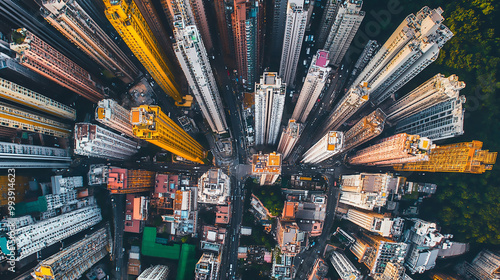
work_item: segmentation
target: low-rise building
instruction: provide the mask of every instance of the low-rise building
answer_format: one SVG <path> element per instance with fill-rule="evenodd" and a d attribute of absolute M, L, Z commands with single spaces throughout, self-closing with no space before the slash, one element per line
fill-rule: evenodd
<path fill-rule="evenodd" d="M 221 206 L 216 206 L 216 216 L 215 223 L 218 224 L 229 224 L 231 217 L 231 204 L 227 205 Z"/>
<path fill-rule="evenodd" d="M 308 280 L 324 280 L 328 272 L 328 266 L 322 258 L 317 258 L 315 262 L 312 270 L 308 277 Z"/>
<path fill-rule="evenodd" d="M 173 200 L 173 213 L 169 213 L 162 216 L 163 221 L 168 223 L 170 226 L 170 234 L 178 236 L 192 235 L 192 236 L 196 235 L 197 219 L 198 214 L 197 195 L 197 187 L 189 187 L 181 186 L 180 189 L 175 192 Z"/>
<path fill-rule="evenodd" d="M 138 276 L 141 272 L 140 250 L 139 246 L 131 246 L 131 248 L 129 254 L 127 270 L 127 274 L 130 275 Z"/>
<path fill-rule="evenodd" d="M 124 231 L 134 233 L 141 233 L 144 227 L 145 222 L 148 217 L 148 210 L 149 200 L 147 197 L 133 194 L 127 194 L 126 197 L 125 212 L 125 216 Z"/>
<path fill-rule="evenodd" d="M 201 203 L 221 205 L 226 204 L 231 191 L 229 176 L 223 173 L 221 169 L 217 168 L 212 168 L 207 172 L 202 175 L 199 179 L 198 184 L 198 202 Z"/>
<path fill-rule="evenodd" d="M 261 153 L 253 155 L 252 160 L 252 175 L 257 176 L 260 181 L 260 185 L 271 185 L 275 183 L 281 173 L 281 165 L 282 161 L 281 154 L 276 154 L 275 152 L 268 154 L 263 154 Z"/>
<path fill-rule="evenodd" d="M 217 254 L 204 252 L 196 265 L 195 270 L 195 275 L 194 280 L 214 280 L 219 279 L 219 272 L 221 263 L 221 259 L 222 253 Z"/>
<path fill-rule="evenodd" d="M 276 237 L 282 253 L 286 255 L 294 256 L 301 252 L 303 248 L 303 243 L 307 243 L 307 233 L 301 231 L 297 224 L 294 222 L 285 221 L 280 219 L 278 221 L 277 232 Z"/>
<path fill-rule="evenodd" d="M 226 233 L 226 228 L 220 228 L 212 226 L 203 226 L 201 240 L 201 250 L 211 251 L 217 253 L 221 252 L 225 241 Z"/>
<path fill-rule="evenodd" d="M 121 168 L 114 167 L 110 167 L 109 170 L 107 187 L 111 194 L 115 194 L 138 193 L 148 191 L 152 189 L 155 184 L 155 173 L 151 171 L 141 170 L 129 170 Z"/>

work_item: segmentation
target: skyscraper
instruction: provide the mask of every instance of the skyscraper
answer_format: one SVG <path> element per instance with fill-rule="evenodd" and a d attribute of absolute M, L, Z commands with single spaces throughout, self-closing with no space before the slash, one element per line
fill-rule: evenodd
<path fill-rule="evenodd" d="M 307 12 L 304 8 L 304 0 L 289 0 L 287 8 L 285 31 L 283 41 L 283 46 L 281 56 L 279 75 L 288 86 L 294 86 L 297 67 L 301 51 L 302 44 L 306 26 L 307 18 Z"/>
<path fill-rule="evenodd" d="M 161 2 L 165 11 L 168 11 L 168 17 L 174 30 L 175 28 L 175 23 L 178 19 L 175 18 L 178 13 L 180 14 L 185 22 L 185 25 L 195 25 L 197 28 L 200 34 L 207 52 L 211 52 L 213 48 L 212 37 L 210 33 L 210 28 L 207 19 L 204 4 L 202 0 L 161 0 Z"/>
<path fill-rule="evenodd" d="M 304 128 L 302 124 L 296 122 L 294 119 L 290 119 L 287 127 L 283 130 L 278 146 L 278 152 L 282 154 L 284 160 L 286 159 L 293 149 L 299 138 Z"/>
<path fill-rule="evenodd" d="M 331 30 L 331 28 L 336 17 L 338 7 L 340 3 L 340 0 L 326 0 L 325 6 L 323 10 L 323 14 L 319 28 L 317 36 L 317 45 L 319 48 L 323 48 L 327 38 Z"/>
<path fill-rule="evenodd" d="M 138 280 L 164 280 L 168 279 L 168 277 L 170 270 L 168 266 L 164 265 L 157 265 L 150 267 L 145 270 L 141 273 L 137 279 Z"/>
<path fill-rule="evenodd" d="M 161 110 L 159 106 L 149 105 L 143 105 L 131 109 L 131 122 L 133 126 L 133 132 L 136 137 L 143 139 L 166 150 L 191 161 L 203 164 L 206 156 L 206 152 L 205 149 L 164 113 Z"/>
<path fill-rule="evenodd" d="M 464 264 L 464 268 L 465 276 L 469 278 L 466 279 L 498 279 L 500 268 L 500 253 L 491 251 L 486 249 L 480 252 L 474 259 L 471 264 L 467 263 Z"/>
<path fill-rule="evenodd" d="M 353 82 L 357 77 L 359 73 L 359 71 L 362 71 L 370 61 L 380 46 L 376 40 L 369 40 L 365 46 L 361 54 L 355 64 L 348 81 L 346 84 L 348 89 L 349 88 L 351 87 Z"/>
<path fill-rule="evenodd" d="M 222 54 L 224 58 L 224 62 L 228 68 L 235 69 L 235 48 L 233 32 L 232 23 L 232 17 L 234 1 L 232 0 L 215 0 L 214 4 L 219 34 L 219 43 L 222 50 Z"/>
<path fill-rule="evenodd" d="M 8 127 L 25 131 L 29 131 L 57 137 L 69 138 L 71 134 L 71 126 L 46 117 L 37 113 L 14 106 L 6 103 L 0 102 L 0 127 Z"/>
<path fill-rule="evenodd" d="M 271 41 L 270 56 L 273 61 L 273 65 L 279 65 L 279 60 L 281 55 L 285 30 L 288 0 L 273 0 L 272 3 L 273 11 L 272 20 Z"/>
<path fill-rule="evenodd" d="M 344 144 L 343 151 L 346 152 L 372 139 L 381 134 L 384 128 L 386 117 L 383 111 L 378 108 L 378 109 L 362 119 L 346 132 L 344 134 Z"/>
<path fill-rule="evenodd" d="M 356 154 L 348 158 L 349 164 L 360 165 L 385 166 L 395 164 L 422 161 L 428 160 L 428 154 L 432 147 L 432 142 L 427 138 L 416 135 L 410 135 L 405 133 L 401 133 L 393 136 L 382 139 L 375 144 L 356 152 Z"/>
<path fill-rule="evenodd" d="M 344 142 L 344 133 L 337 131 L 330 131 L 326 134 L 315 144 L 305 153 L 301 162 L 313 164 L 317 164 L 339 153 L 343 150 Z"/>
<path fill-rule="evenodd" d="M 388 263 L 403 264 L 407 249 L 407 244 L 400 242 L 396 242 L 381 236 L 370 235 L 363 233 L 361 235 L 355 237 L 356 241 L 350 248 L 351 252 L 357 257 L 359 261 L 365 264 L 368 268 L 372 277 L 382 274 Z"/>
<path fill-rule="evenodd" d="M 71 157 L 68 150 L 64 149 L 31 145 L 2 142 L 0 142 L 0 164 L 0 168 L 66 168 L 70 166 L 71 162 Z"/>
<path fill-rule="evenodd" d="M 109 250 L 111 252 L 111 238 L 108 226 L 100 229 L 88 236 L 78 241 L 70 246 L 42 261 L 34 270 L 32 276 L 37 280 L 60 279 L 75 280 L 82 277 L 83 273 L 89 269 L 107 255 Z"/>
<path fill-rule="evenodd" d="M 282 83 L 282 79 L 278 76 L 276 72 L 264 72 L 263 76 L 261 77 L 260 82 L 255 84 L 255 145 L 273 145 L 276 143 L 280 130 L 282 116 L 284 108 L 286 89 L 286 84 Z"/>
<path fill-rule="evenodd" d="M 20 64 L 49 79 L 64 87 L 69 89 L 83 97 L 95 103 L 99 100 L 104 98 L 105 94 L 103 88 L 92 79 L 89 73 L 65 56 L 33 34 L 24 28 L 20 28 L 12 31 L 12 41 L 10 48 L 16 52 L 16 57 Z"/>
<path fill-rule="evenodd" d="M 398 122 L 396 128 L 396 133 L 400 133 L 405 132 L 411 134 L 417 134 L 423 137 L 426 137 L 434 141 L 450 138 L 464 133 L 463 127 L 464 123 L 464 117 L 465 109 L 463 105 L 466 100 L 465 96 L 459 96 L 440 103 L 410 116 Z"/>
<path fill-rule="evenodd" d="M 139 148 L 136 142 L 128 138 L 100 127 L 96 125 L 88 123 L 76 123 L 74 130 L 74 153 L 80 155 L 91 157 L 104 158 L 108 159 L 121 160 L 127 159 L 136 153 L 137 153 Z"/>
<path fill-rule="evenodd" d="M 353 83 L 354 86 L 364 82 L 368 83 L 370 99 L 376 104 L 380 104 L 424 69 L 438 57 L 440 49 L 454 34 L 445 26 L 442 23 L 444 19 L 442 16 L 443 11 L 441 8 L 431 9 L 428 7 L 423 7 L 416 15 L 411 14 L 403 21 L 392 35 L 379 50 Z"/>
<path fill-rule="evenodd" d="M 339 251 L 333 251 L 330 258 L 330 261 L 332 265 L 341 278 L 343 280 L 348 280 L 346 279 L 355 280 L 362 280 L 363 276 L 359 270 L 353 265 L 351 261 L 347 258 L 343 252 Z"/>
<path fill-rule="evenodd" d="M 263 2 L 258 0 L 234 0 L 234 11 L 232 15 L 232 22 L 235 50 L 236 61 L 238 73 L 242 83 L 247 89 L 251 89 L 257 80 L 259 74 L 262 69 L 263 49 L 263 19 L 264 15 Z"/>
<path fill-rule="evenodd" d="M 404 96 L 386 110 L 385 111 L 388 121 L 394 124 L 405 118 L 442 102 L 459 97 L 458 96 L 460 91 L 465 87 L 465 83 L 458 80 L 457 75 L 452 75 L 446 78 L 442 74 L 438 74 L 433 77 L 409 93 Z"/>
<path fill-rule="evenodd" d="M 363 0 L 348 0 L 339 5 L 336 16 L 325 43 L 324 49 L 329 50 L 330 65 L 339 66 L 357 31 L 365 15 L 365 11 L 361 11 Z"/>
<path fill-rule="evenodd" d="M 76 110 L 52 99 L 2 78 L 0 78 L 0 95 L 1 97 L 12 101 L 44 112 L 58 117 L 72 120 L 76 120 Z"/>
<path fill-rule="evenodd" d="M 195 25 L 186 25 L 182 18 L 174 23 L 175 28 L 174 33 L 176 41 L 174 45 L 174 51 L 186 77 L 191 90 L 195 97 L 201 109 L 204 118 L 208 123 L 213 132 L 219 134 L 226 133 L 228 129 L 223 108 L 218 89 L 203 42 Z"/>
<path fill-rule="evenodd" d="M 397 193 L 399 188 L 403 186 L 405 182 L 405 178 L 392 176 L 391 174 L 362 173 L 355 175 L 342 175 L 340 184 L 341 186 L 341 196 L 339 202 L 362 209 L 371 211 L 376 207 L 384 207 L 388 198 L 390 193 Z"/>
<path fill-rule="evenodd" d="M 309 69 L 300 93 L 299 97 L 292 115 L 292 119 L 294 119 L 301 123 L 306 123 L 307 118 L 323 89 L 328 78 L 331 69 L 328 65 L 328 52 L 320 49 L 313 58 Z"/>
<path fill-rule="evenodd" d="M 444 145 L 432 149 L 429 155 L 429 161 L 423 161 L 394 165 L 394 169 L 400 171 L 442 172 L 454 172 L 480 174 L 485 172 L 487 170 L 492 170 L 493 166 L 496 162 L 497 152 L 490 152 L 487 150 L 481 150 L 483 142 L 478 141 L 471 141 L 473 142 L 468 142 Z"/>
<path fill-rule="evenodd" d="M 1 248 L 6 255 L 13 249 L 16 262 L 29 256 L 80 232 L 97 224 L 102 220 L 101 211 L 96 205 L 92 206 L 84 207 L 58 216 L 35 222 L 32 221 L 20 227 L 14 228 L 10 228 L 6 234 L 11 237 L 15 244 L 9 246 L 10 250 L 5 247 Z M 1 242 L 7 242 L 6 237 L 0 237 Z"/>
<path fill-rule="evenodd" d="M 391 234 L 391 228 L 393 224 L 393 220 L 388 216 L 387 216 L 374 212 L 363 211 L 350 208 L 345 217 L 345 218 L 353 223 L 366 230 L 380 235 L 384 237 L 389 237 Z"/>
<path fill-rule="evenodd" d="M 41 4 L 42 8 L 42 14 L 47 21 L 65 36 L 69 40 L 77 46 L 102 67 L 121 79 L 126 83 L 132 82 L 137 76 L 139 71 L 130 60 L 109 37 L 102 29 L 84 10 L 77 1 L 68 1 L 70 0 L 57 1 L 43 0 Z"/>
<path fill-rule="evenodd" d="M 134 54 L 165 93 L 171 96 L 175 101 L 180 102 L 183 100 L 179 91 L 179 87 L 171 70 L 171 65 L 150 28 L 141 12 L 134 1 L 114 0 L 103 0 L 106 7 L 105 14 L 108 19 Z"/>
<path fill-rule="evenodd" d="M 337 129 L 360 109 L 368 100 L 367 87 L 358 86 L 350 88 L 348 92 L 344 95 L 334 108 L 331 114 L 327 117 L 325 125 L 323 127 L 322 134 L 328 131 L 335 130 Z"/>
<path fill-rule="evenodd" d="M 95 120 L 103 124 L 108 127 L 113 129 L 130 137 L 136 137 L 132 132 L 132 125 L 130 122 L 130 111 L 121 106 L 115 101 L 112 99 L 105 99 L 98 102 L 96 109 L 95 116 Z"/>

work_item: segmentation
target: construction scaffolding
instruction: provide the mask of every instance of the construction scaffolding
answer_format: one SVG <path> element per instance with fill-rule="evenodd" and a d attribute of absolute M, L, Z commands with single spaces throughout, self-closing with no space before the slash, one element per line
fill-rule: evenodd
<path fill-rule="evenodd" d="M 67 119 L 74 120 L 76 119 L 76 110 L 72 108 L 38 93 L 26 88 L 4 79 L 0 77 L 0 95 L 1 97 L 26 106 L 31 108 L 36 109 L 55 116 Z"/>
<path fill-rule="evenodd" d="M 10 46 L 13 51 L 17 52 L 17 59 L 20 64 L 59 84 L 60 85 L 69 89 L 81 96 L 95 103 L 99 100 L 104 98 L 105 95 L 102 86 L 93 81 L 89 73 L 51 46 L 24 28 L 20 28 L 12 32 L 12 42 Z"/>
<path fill-rule="evenodd" d="M 376 144 L 359 151 L 354 155 L 348 158 L 347 163 L 357 165 L 386 166 L 399 163 L 418 162 L 416 161 L 428 160 L 428 154 L 432 146 L 432 142 L 427 138 L 421 137 L 417 135 L 410 135 L 405 133 L 401 133 L 381 140 Z"/>
<path fill-rule="evenodd" d="M 483 143 L 479 141 L 474 141 L 470 142 L 466 142 L 439 146 L 431 150 L 428 161 L 424 161 L 411 163 L 399 164 L 393 166 L 395 170 L 400 171 L 442 172 L 454 172 L 480 174 L 492 169 L 497 157 L 497 152 L 490 152 L 487 150 L 481 150 Z"/>
<path fill-rule="evenodd" d="M 34 270 L 31 275 L 37 280 L 75 280 L 80 278 L 83 274 L 86 271 L 94 265 L 110 252 L 111 252 L 111 236 L 108 226 L 105 227 L 98 230 L 89 236 L 75 243 L 63 250 L 42 261 Z"/>
<path fill-rule="evenodd" d="M 133 132 L 136 137 L 143 139 L 168 151 L 184 158 L 190 161 L 203 164 L 206 157 L 206 152 L 204 148 L 189 135 L 178 125 L 163 112 L 159 106 L 151 105 L 143 105 L 131 109 L 131 122 L 133 126 Z"/>
<path fill-rule="evenodd" d="M 385 113 L 380 109 L 378 109 L 362 119 L 344 134 L 345 143 L 344 143 L 343 152 L 346 152 L 372 139 L 381 134 L 384 128 L 386 117 Z"/>
<path fill-rule="evenodd" d="M 104 0 L 105 10 L 105 15 L 121 37 L 137 58 L 166 94 L 170 95 L 176 102 L 181 102 L 182 99 L 179 87 L 169 66 L 170 64 L 165 54 L 140 11 L 134 1 L 126 1 Z"/>
<path fill-rule="evenodd" d="M 71 134 L 71 126 L 45 117 L 27 110 L 21 109 L 11 105 L 1 102 L 0 103 L 0 126 L 8 127 L 21 130 L 34 132 L 57 137 L 68 138 Z"/>

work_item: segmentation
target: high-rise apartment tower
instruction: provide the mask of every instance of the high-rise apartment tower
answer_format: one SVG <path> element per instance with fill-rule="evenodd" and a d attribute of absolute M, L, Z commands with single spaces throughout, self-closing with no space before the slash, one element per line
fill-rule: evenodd
<path fill-rule="evenodd" d="M 125 54 L 119 48 L 113 41 L 91 17 L 84 10 L 77 1 L 66 0 L 60 1 L 43 0 L 41 4 L 43 17 L 69 40 L 90 57 L 102 67 L 121 79 L 126 83 L 131 83 L 137 76 L 139 71 Z"/>
<path fill-rule="evenodd" d="M 388 121 L 394 124 L 403 119 L 437 104 L 459 96 L 459 92 L 465 87 L 465 83 L 458 80 L 458 76 L 452 75 L 446 78 L 442 74 L 438 74 L 433 77 L 397 101 L 385 111 Z"/>
<path fill-rule="evenodd" d="M 174 45 L 174 51 L 185 75 L 188 81 L 191 91 L 195 97 L 201 109 L 204 118 L 208 123 L 213 132 L 219 134 L 227 132 L 228 129 L 222 104 L 218 89 L 210 64 L 206 50 L 197 28 L 195 25 L 185 25 L 184 21 L 181 19 L 174 23 L 175 28 L 174 33 L 176 41 Z"/>
<path fill-rule="evenodd" d="M 313 164 L 319 163 L 339 153 L 343 150 L 344 142 L 344 133 L 337 131 L 330 131 L 325 135 L 305 153 L 301 162 Z"/>
<path fill-rule="evenodd" d="M 37 280 L 47 280 L 51 279 L 56 280 L 60 279 L 75 280 L 83 276 L 83 273 L 89 269 L 107 255 L 111 248 L 111 237 L 108 227 L 100 229 L 88 236 L 44 260 L 34 269 L 32 276 Z"/>
<path fill-rule="evenodd" d="M 405 133 L 401 133 L 381 140 L 375 144 L 356 152 L 356 154 L 348 158 L 349 164 L 358 165 L 384 166 L 412 162 L 423 161 L 428 160 L 428 154 L 432 147 L 432 141 L 427 138 L 416 135 L 410 135 Z"/>
<path fill-rule="evenodd" d="M 89 73 L 51 46 L 24 28 L 20 28 L 12 31 L 12 42 L 9 47 L 16 52 L 19 63 L 24 66 L 64 87 L 69 89 L 81 96 L 95 103 L 99 100 L 104 98 L 105 94 L 103 88 L 92 79 Z"/>
<path fill-rule="evenodd" d="M 298 123 L 293 119 L 290 119 L 287 127 L 283 130 L 278 146 L 278 152 L 282 154 L 284 160 L 289 156 L 295 145 L 299 139 L 301 134 L 303 131 L 304 127 L 302 124 Z"/>
<path fill-rule="evenodd" d="M 58 117 L 72 120 L 76 120 L 76 110 L 52 99 L 26 88 L 4 79 L 0 77 L 0 96 L 11 101 L 30 107 Z"/>
<path fill-rule="evenodd" d="M 96 109 L 95 116 L 95 120 L 103 124 L 108 127 L 113 129 L 130 137 L 136 137 L 132 132 L 132 125 L 130 122 L 130 111 L 121 106 L 115 101 L 112 99 L 105 99 L 98 102 Z"/>
<path fill-rule="evenodd" d="M 232 22 L 234 41 L 236 61 L 238 73 L 242 83 L 247 89 L 251 89 L 258 78 L 258 74 L 262 71 L 263 47 L 263 29 L 264 5 L 262 1 L 254 0 L 234 0 L 234 10 L 232 16 Z"/>
<path fill-rule="evenodd" d="M 351 43 L 365 15 L 365 11 L 361 11 L 363 0 L 349 0 L 342 3 L 338 6 L 337 13 L 329 34 L 324 45 L 324 49 L 329 50 L 330 65 L 339 66 Z"/>
<path fill-rule="evenodd" d="M 437 59 L 440 50 L 443 46 L 454 34 L 442 23 L 444 19 L 442 16 L 443 11 L 441 8 L 433 9 L 424 6 L 416 15 L 412 14 L 407 17 L 379 50 L 353 83 L 353 86 L 366 82 L 369 88 L 368 93 L 373 103 L 379 104 L 389 97 L 424 69 L 431 63 Z"/>
<path fill-rule="evenodd" d="M 324 88 L 331 69 L 328 65 L 328 52 L 320 49 L 313 58 L 296 104 L 291 118 L 294 119 L 301 123 L 305 123 L 309 114 L 314 106 L 317 102 L 319 96 Z"/>
<path fill-rule="evenodd" d="M 442 172 L 454 172 L 480 174 L 485 172 L 487 170 L 492 170 L 493 166 L 496 162 L 497 152 L 490 152 L 487 150 L 481 150 L 483 142 L 478 141 L 471 141 L 473 142 L 468 142 L 444 145 L 432 149 L 429 155 L 429 160 L 417 162 L 394 165 L 394 169 L 400 171 Z"/>
<path fill-rule="evenodd" d="M 149 105 L 143 105 L 131 109 L 131 122 L 133 126 L 133 132 L 136 137 L 143 139 L 162 148 L 186 159 L 195 162 L 203 164 L 206 156 L 206 152 L 204 148 L 190 136 L 186 132 L 164 113 L 161 110 L 159 106 Z"/>
<path fill-rule="evenodd" d="M 276 142 L 279 134 L 284 107 L 286 90 L 286 84 L 282 83 L 282 79 L 274 72 L 265 72 L 261 78 L 259 83 L 255 83 L 255 145 L 274 145 Z"/>
<path fill-rule="evenodd" d="M 29 110 L 25 110 L 15 106 L 6 103 L 0 102 L 0 127 L 8 127 L 25 131 L 29 131 L 57 137 L 69 138 L 71 134 L 71 127 L 68 125 L 54 120 Z"/>
<path fill-rule="evenodd" d="M 162 89 L 166 93 L 172 97 L 175 101 L 180 102 L 183 100 L 179 91 L 179 87 L 171 70 L 171 65 L 150 28 L 141 12 L 134 1 L 116 0 L 103 0 L 106 6 L 105 15 L 137 58 Z"/>
<path fill-rule="evenodd" d="M 113 132 L 90 123 L 76 123 L 74 130 L 74 153 L 85 156 L 118 160 L 128 159 L 138 151 L 138 147 L 137 142 Z"/>
<path fill-rule="evenodd" d="M 344 144 L 343 151 L 347 152 L 348 151 L 372 139 L 381 134 L 384 128 L 386 117 L 383 111 L 378 108 L 378 109 L 362 119 L 346 132 L 344 134 Z"/>
<path fill-rule="evenodd" d="M 295 86 L 295 78 L 305 31 L 307 20 L 307 10 L 304 10 L 304 0 L 289 0 L 287 8 L 285 31 L 283 41 L 279 74 L 283 79 L 284 83 L 290 86 Z"/>
<path fill-rule="evenodd" d="M 465 96 L 458 96 L 456 97 L 440 103 L 410 116 L 398 122 L 396 128 L 395 132 L 400 133 L 405 132 L 411 134 L 416 134 L 430 139 L 434 141 L 450 138 L 463 134 L 464 117 L 465 111 L 464 104 L 466 100 Z"/>

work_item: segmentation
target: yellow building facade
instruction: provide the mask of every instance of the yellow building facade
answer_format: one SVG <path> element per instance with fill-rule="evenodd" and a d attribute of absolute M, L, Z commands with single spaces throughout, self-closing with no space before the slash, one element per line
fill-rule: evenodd
<path fill-rule="evenodd" d="M 145 20 L 134 1 L 114 0 L 103 0 L 106 7 L 105 11 L 105 15 L 121 37 L 160 87 L 177 102 L 182 102 L 182 97 L 177 83 L 171 70 L 171 65 L 162 49 L 160 47 L 157 40 Z"/>
<path fill-rule="evenodd" d="M 143 139 L 166 150 L 191 161 L 203 164 L 207 154 L 205 149 L 170 118 L 162 112 L 159 106 L 142 105 L 131 109 L 131 122 L 133 126 L 133 132 L 136 137 Z"/>

